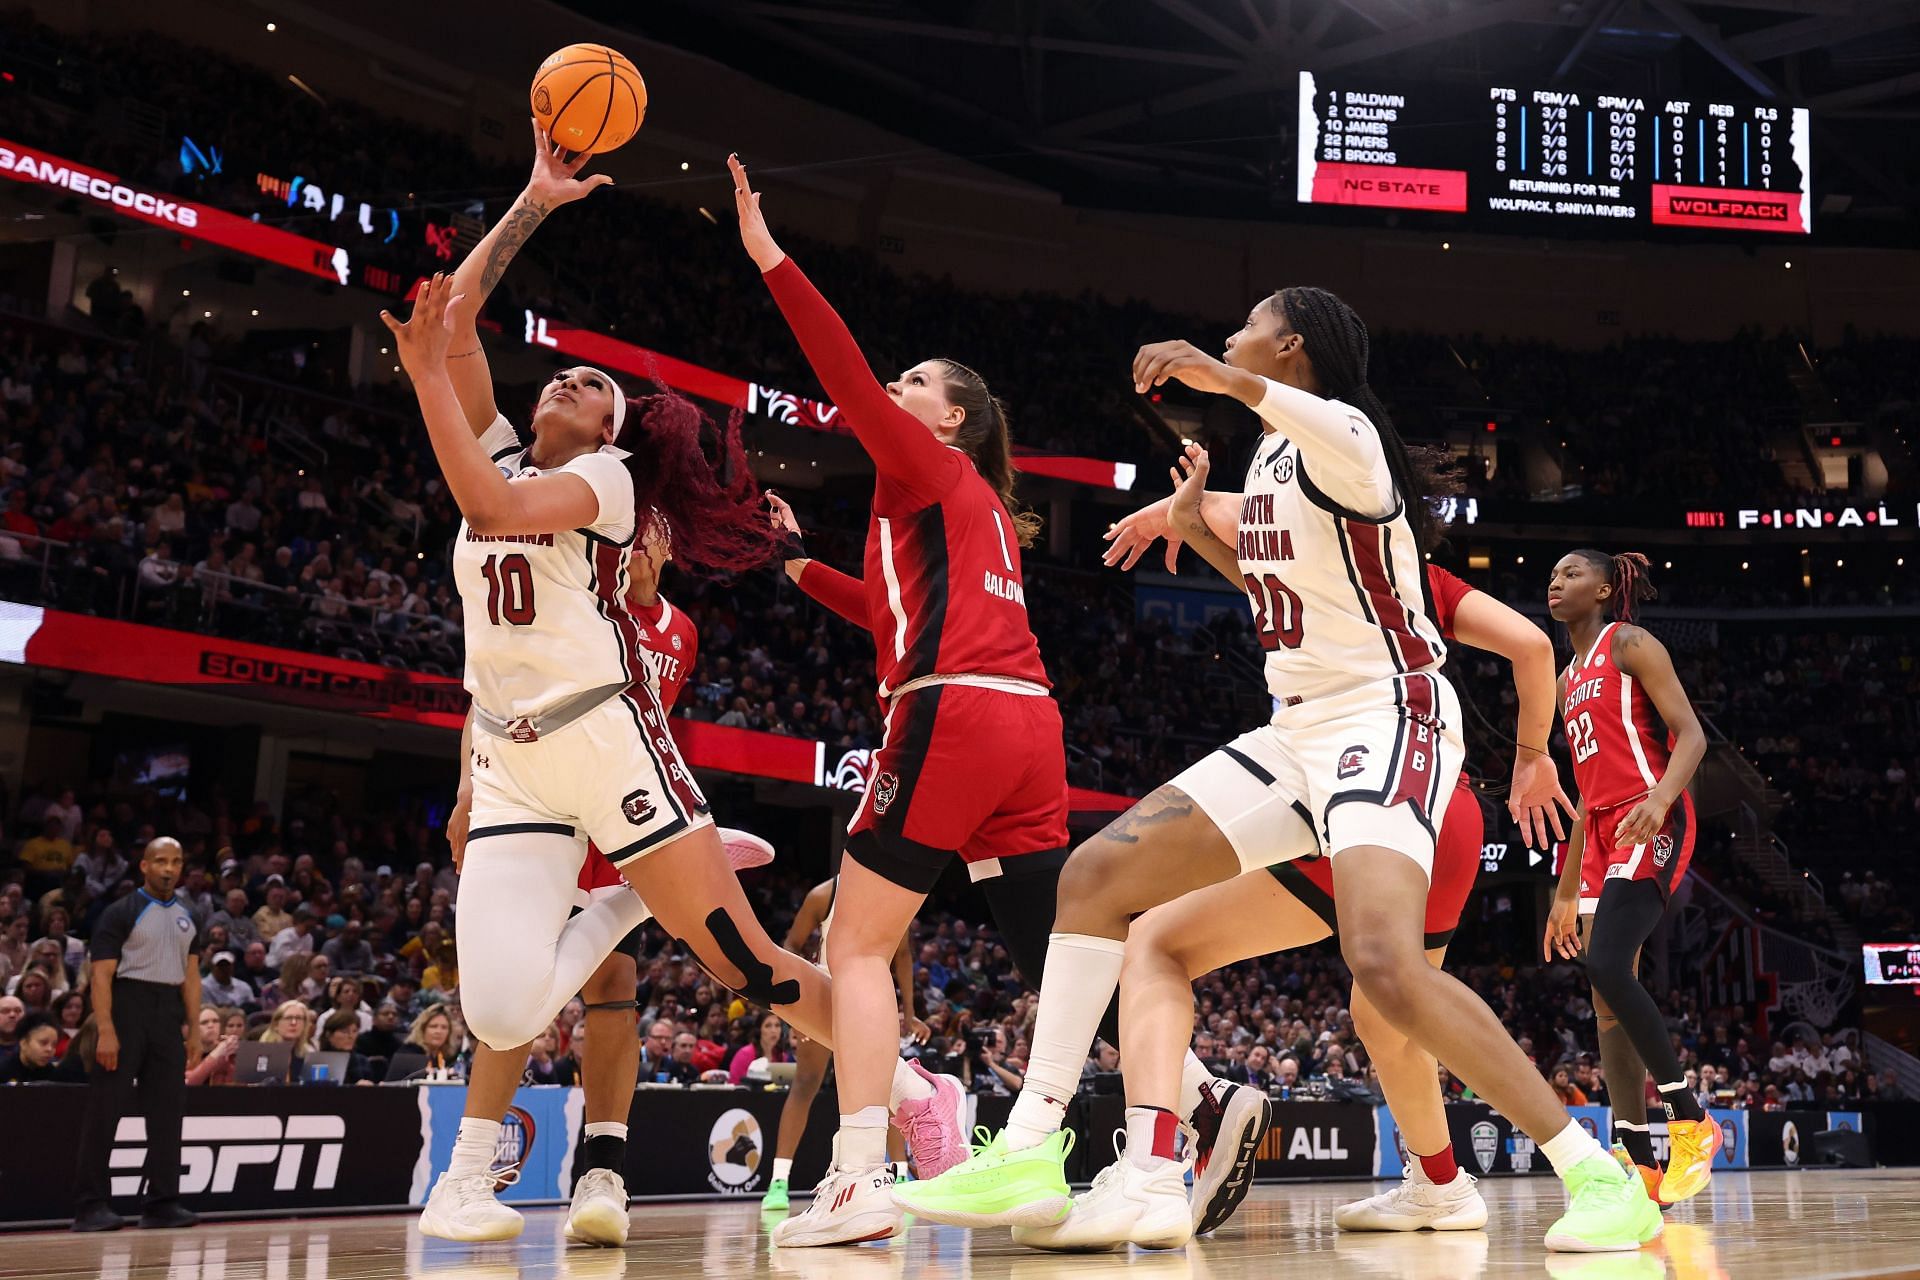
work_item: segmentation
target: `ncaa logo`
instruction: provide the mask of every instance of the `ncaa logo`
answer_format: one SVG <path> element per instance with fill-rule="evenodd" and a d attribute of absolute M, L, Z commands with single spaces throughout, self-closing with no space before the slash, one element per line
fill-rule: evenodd
<path fill-rule="evenodd" d="M 621 805 L 622 812 L 629 822 L 635 825 L 641 825 L 653 817 L 656 811 L 649 797 L 649 792 L 644 789 L 637 789 L 623 798 Z"/>
<path fill-rule="evenodd" d="M 1783 1122 L 1781 1134 L 1784 1164 L 1790 1167 L 1798 1166 L 1800 1159 L 1800 1137 L 1796 1123 L 1790 1120 Z"/>
<path fill-rule="evenodd" d="M 759 1174 L 764 1147 L 764 1139 L 758 1119 L 746 1109 L 734 1108 L 724 1112 L 715 1120 L 709 1135 L 708 1149 L 710 1168 L 708 1179 L 710 1186 L 724 1194 L 745 1192 L 754 1184 Z"/>
<path fill-rule="evenodd" d="M 1653 842 L 1653 859 L 1656 867 L 1665 867 L 1670 860 L 1674 851 L 1674 842 L 1670 835 L 1663 833 L 1656 836 Z"/>
<path fill-rule="evenodd" d="M 1724 1160 L 1730 1168 L 1735 1164 L 1738 1158 L 1738 1149 L 1739 1129 L 1731 1118 L 1723 1118 L 1720 1122 L 1723 1139 L 1723 1150 L 1717 1160 Z"/>
<path fill-rule="evenodd" d="M 1583 1115 L 1576 1118 L 1578 1124 L 1591 1136 L 1598 1140 L 1599 1136 L 1598 1126 L 1594 1119 L 1589 1116 Z"/>
<path fill-rule="evenodd" d="M 875 780 L 872 793 L 875 814 L 884 814 L 896 798 L 899 784 L 898 777 L 890 772 L 881 772 Z"/>
<path fill-rule="evenodd" d="M 671 647 L 677 652 L 682 651 L 684 647 L 683 637 L 678 634 L 674 634 L 671 638 Z"/>
<path fill-rule="evenodd" d="M 1473 1125 L 1470 1131 L 1471 1144 L 1475 1159 L 1484 1174 L 1491 1171 L 1499 1144 L 1499 1129 L 1490 1121 L 1482 1121 Z"/>
<path fill-rule="evenodd" d="M 1337 778 L 1344 780 L 1355 776 L 1363 771 L 1369 748 L 1363 745 L 1356 744 L 1345 749 L 1340 756 L 1337 771 Z"/>
<path fill-rule="evenodd" d="M 536 1135 L 536 1122 L 529 1112 L 516 1106 L 509 1106 L 503 1118 L 500 1132 L 496 1141 L 492 1162 L 488 1172 L 494 1179 L 494 1192 L 498 1195 L 517 1180 L 533 1149 Z"/>

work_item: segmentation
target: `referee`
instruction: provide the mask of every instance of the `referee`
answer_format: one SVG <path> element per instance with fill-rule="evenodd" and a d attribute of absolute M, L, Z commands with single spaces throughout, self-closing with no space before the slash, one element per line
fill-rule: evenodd
<path fill-rule="evenodd" d="M 135 1097 L 147 1127 L 146 1195 L 141 1227 L 185 1227 L 199 1219 L 179 1203 L 182 1122 L 186 1096 L 185 1073 L 201 1056 L 196 1028 L 200 1002 L 196 926 L 185 899 L 175 895 L 183 866 L 183 847 L 173 838 L 161 837 L 147 844 L 140 863 L 144 886 L 109 906 L 95 925 L 90 948 L 93 1013 L 99 1036 L 82 1130 L 75 1231 L 115 1230 L 126 1224 L 109 1206 L 109 1157 L 120 1117 Z"/>

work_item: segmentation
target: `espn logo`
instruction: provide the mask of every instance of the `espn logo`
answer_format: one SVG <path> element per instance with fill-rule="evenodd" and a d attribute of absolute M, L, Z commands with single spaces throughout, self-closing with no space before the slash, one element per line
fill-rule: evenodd
<path fill-rule="evenodd" d="M 181 1193 L 233 1193 L 241 1169 L 248 1166 L 275 1166 L 273 1190 L 290 1191 L 304 1187 L 324 1191 L 335 1186 L 347 1124 L 342 1116 L 298 1115 L 282 1118 L 275 1116 L 188 1116 L 183 1121 Z M 129 1115 L 120 1120 L 108 1166 L 116 1172 L 110 1181 L 112 1195 L 130 1197 L 140 1194 L 148 1148 L 145 1118 Z"/>

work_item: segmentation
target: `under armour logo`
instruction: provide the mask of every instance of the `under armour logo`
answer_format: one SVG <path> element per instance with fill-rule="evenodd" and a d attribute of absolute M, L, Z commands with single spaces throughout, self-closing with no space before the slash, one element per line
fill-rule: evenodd
<path fill-rule="evenodd" d="M 490 767 L 490 758 L 484 754 L 476 753 L 474 759 L 475 768 L 485 769 Z"/>

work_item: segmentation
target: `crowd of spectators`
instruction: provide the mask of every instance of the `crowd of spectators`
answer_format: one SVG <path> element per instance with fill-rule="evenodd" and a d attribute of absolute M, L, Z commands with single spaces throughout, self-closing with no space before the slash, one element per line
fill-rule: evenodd
<path fill-rule="evenodd" d="M 0 878 L 0 1080 L 81 1080 L 90 1048 L 86 935 L 107 905 L 135 889 L 139 851 L 157 831 L 177 832 L 188 852 L 181 892 L 200 928 L 202 1062 L 189 1076 L 196 1086 L 232 1083 L 235 1049 L 243 1039 L 294 1044 L 290 1080 L 300 1079 L 300 1061 L 320 1049 L 346 1053 L 345 1084 L 434 1072 L 462 1075 L 474 1046 L 459 1009 L 457 877 L 421 813 L 348 814 L 317 789 L 290 798 L 284 820 L 265 806 L 202 805 L 140 790 L 34 788 L 13 811 L 13 828 L 37 833 L 6 845 Z M 1347 1011 L 1348 977 L 1334 947 L 1323 945 L 1220 969 L 1196 984 L 1195 1050 L 1220 1074 L 1286 1095 L 1360 1097 L 1376 1091 L 1371 1064 Z M 1011 1093 L 1021 1088 L 1039 997 L 1015 976 L 1005 944 L 963 891 L 937 895 L 915 926 L 914 1004 L 930 1035 L 921 1053 L 980 1092 Z M 1766 1107 L 1900 1099 L 1891 1075 L 1868 1070 L 1851 1031 L 1823 1035 L 1801 1025 L 1763 1040 L 1748 1009 L 1703 1007 L 1697 991 L 1668 989 L 1662 1006 L 1691 1081 L 1718 1106 Z M 1533 1060 L 1569 1101 L 1606 1102 L 1585 978 L 1575 964 L 1537 965 L 1535 941 L 1497 913 L 1463 923 L 1454 970 L 1483 994 Z M 787 1061 L 792 1048 L 778 1022 L 713 982 L 657 928 L 643 951 L 639 992 L 643 1081 L 753 1081 L 756 1061 Z M 585 1036 L 577 1000 L 534 1045 L 526 1069 L 528 1083 L 576 1083 Z M 785 930 L 813 878 L 799 856 L 747 877 L 750 898 L 772 930 Z M 1123 1066 L 1113 1045 L 1093 1045 L 1083 1078 L 1090 1087 Z M 1469 1096 L 1463 1085 L 1442 1073 L 1449 1097 Z"/>

